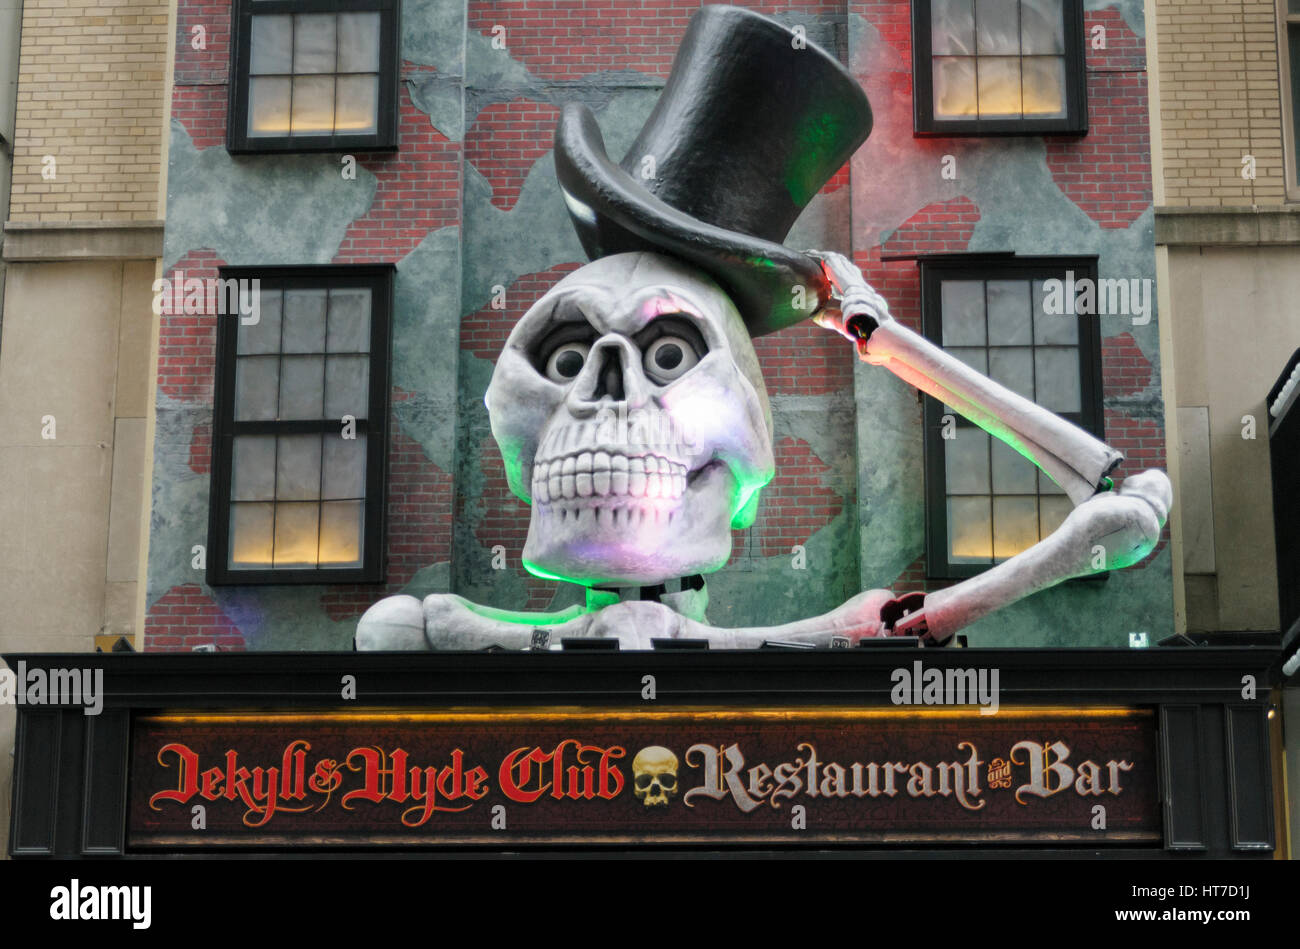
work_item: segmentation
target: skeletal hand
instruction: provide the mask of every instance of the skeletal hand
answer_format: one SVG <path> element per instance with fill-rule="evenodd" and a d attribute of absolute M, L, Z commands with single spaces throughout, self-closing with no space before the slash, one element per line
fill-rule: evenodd
<path fill-rule="evenodd" d="M 834 330 L 854 342 L 861 354 L 865 354 L 866 342 L 877 325 L 892 320 L 887 301 L 866 281 L 861 272 L 849 259 L 838 253 L 809 250 L 806 254 L 821 262 L 822 268 L 831 285 L 833 295 L 839 302 L 838 308 L 828 308 L 812 318 L 818 325 Z"/>

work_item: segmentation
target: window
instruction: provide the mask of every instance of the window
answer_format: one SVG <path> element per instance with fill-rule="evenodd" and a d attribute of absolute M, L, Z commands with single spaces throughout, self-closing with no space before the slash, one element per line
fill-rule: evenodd
<path fill-rule="evenodd" d="M 1279 42 L 1280 52 L 1283 123 L 1288 144 L 1286 159 L 1287 196 L 1293 201 L 1300 200 L 1300 157 L 1296 154 L 1300 145 L 1300 0 L 1278 0 L 1281 17 Z"/>
<path fill-rule="evenodd" d="M 913 0 L 914 99 L 915 131 L 922 135 L 1084 133 L 1087 128 L 1086 92 L 1082 0 Z"/>
<path fill-rule="evenodd" d="M 376 582 L 382 580 L 384 468 L 387 438 L 389 329 L 393 267 L 387 266 L 221 269 L 222 280 L 248 281 L 246 299 L 258 298 L 256 315 L 219 315 L 207 579 L 210 584 Z"/>
<path fill-rule="evenodd" d="M 1096 258 L 992 258 L 972 256 L 921 261 L 924 336 L 978 371 L 1102 438 L 1099 332 L 1096 317 L 1059 312 L 1088 309 L 1087 296 L 1074 308 L 1061 302 L 1073 291 L 1077 294 L 1096 282 Z M 928 575 L 939 578 L 966 578 L 1033 545 L 1056 529 L 1073 508 L 1067 496 L 1027 458 L 927 395 L 925 399 L 925 436 Z M 1062 281 L 1054 294 L 1050 280 Z"/>
<path fill-rule="evenodd" d="M 236 0 L 232 30 L 231 101 L 227 142 L 230 152 L 293 152 L 396 148 L 397 139 L 398 47 L 400 33 L 397 0 Z"/>

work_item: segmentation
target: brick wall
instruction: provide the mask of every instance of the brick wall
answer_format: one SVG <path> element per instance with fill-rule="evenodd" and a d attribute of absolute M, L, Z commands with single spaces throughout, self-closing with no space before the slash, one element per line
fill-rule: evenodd
<path fill-rule="evenodd" d="M 1173 206 L 1237 206 L 1281 204 L 1285 199 L 1277 38 L 1278 18 L 1276 0 L 1243 0 L 1230 4 L 1181 0 L 1157 0 L 1155 8 L 1165 204 Z M 1242 158 L 1249 154 L 1256 158 L 1256 176 L 1253 181 L 1242 178 Z"/>
<path fill-rule="evenodd" d="M 10 220 L 52 222 L 153 220 L 160 217 L 157 200 L 163 121 L 163 89 L 167 41 L 168 4 L 149 0 L 116 4 L 70 0 L 25 0 L 23 7 Z"/>

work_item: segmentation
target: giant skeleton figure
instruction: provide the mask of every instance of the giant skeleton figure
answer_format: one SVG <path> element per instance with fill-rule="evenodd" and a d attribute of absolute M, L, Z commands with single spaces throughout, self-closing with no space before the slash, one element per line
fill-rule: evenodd
<path fill-rule="evenodd" d="M 1160 470 L 1129 476 L 1116 491 L 1108 476 L 1123 456 L 1081 429 L 980 374 L 891 318 L 886 303 L 844 256 L 790 250 L 780 244 L 803 207 L 869 134 L 872 116 L 862 89 L 833 58 L 772 20 L 737 7 L 703 7 L 690 24 L 660 101 L 620 166 L 609 161 L 591 112 L 575 104 L 564 109 L 556 134 L 556 169 L 571 216 L 592 262 L 565 277 L 526 312 L 506 340 L 485 399 L 512 491 L 532 506 L 523 560 L 532 573 L 586 585 L 587 604 L 558 613 L 515 612 L 480 606 L 454 595 L 392 596 L 371 607 L 358 624 L 359 649 L 554 649 L 564 638 L 613 637 L 624 648 L 650 648 L 654 639 L 705 639 L 716 648 L 756 647 L 772 641 L 839 647 L 871 636 L 912 635 L 942 645 L 960 628 L 1003 606 L 1067 579 L 1134 564 L 1155 549 L 1171 503 L 1170 481 Z M 973 578 L 932 594 L 864 591 L 828 614 L 774 627 L 720 628 L 707 624 L 704 574 L 721 568 L 731 553 L 731 530 L 752 524 L 762 487 L 774 476 L 772 419 L 751 337 L 809 318 L 852 339 L 860 356 L 941 401 L 1018 450 L 1062 488 L 1076 506 L 1056 532 Z M 643 599 L 620 599 L 619 588 L 640 588 Z"/>

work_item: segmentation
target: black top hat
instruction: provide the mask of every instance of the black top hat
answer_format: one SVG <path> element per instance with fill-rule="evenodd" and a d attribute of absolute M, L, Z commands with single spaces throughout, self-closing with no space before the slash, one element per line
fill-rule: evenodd
<path fill-rule="evenodd" d="M 829 286 L 818 262 L 781 244 L 802 209 L 869 135 L 873 117 L 864 91 L 835 58 L 772 19 L 736 6 L 703 6 L 692 18 L 674 61 L 666 87 L 644 127 L 619 166 L 610 160 L 591 110 L 577 103 L 564 106 L 554 140 L 557 175 L 583 247 L 592 259 L 626 251 L 658 251 L 690 261 L 711 274 L 729 292 L 754 336 L 778 330 L 809 317 L 829 301 Z M 796 286 L 804 289 L 804 309 L 797 309 Z"/>

